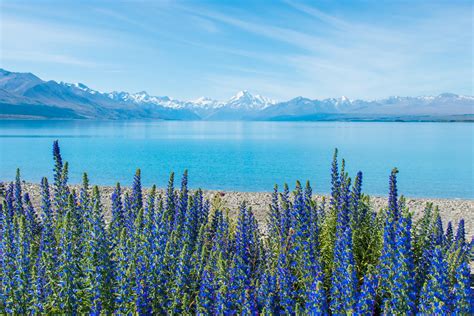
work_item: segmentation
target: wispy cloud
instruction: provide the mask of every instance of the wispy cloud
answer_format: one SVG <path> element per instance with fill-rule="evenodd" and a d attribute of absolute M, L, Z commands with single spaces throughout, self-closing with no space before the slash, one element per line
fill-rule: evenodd
<path fill-rule="evenodd" d="M 250 2 L 229 3 L 215 2 L 129 2 L 125 1 L 61 2 L 54 1 L 40 4 L 32 3 L 2 3 L 1 22 L 1 62 L 13 67 L 24 64 L 32 65 L 53 78 L 63 79 L 65 72 L 69 77 L 81 75 L 77 80 L 98 83 L 100 89 L 148 90 L 156 94 L 170 94 L 183 98 L 205 95 L 222 99 L 240 89 L 246 89 L 280 99 L 302 95 L 314 98 L 345 95 L 355 98 L 375 98 L 395 94 L 404 95 L 435 94 L 447 91 L 467 93 L 472 90 L 472 5 L 462 2 L 413 3 L 355 2 L 343 4 L 328 2 L 322 4 L 289 0 L 268 3 Z M 54 67 L 54 75 L 49 64 L 69 67 Z M 111 71 L 118 71 L 115 76 L 110 76 Z"/>

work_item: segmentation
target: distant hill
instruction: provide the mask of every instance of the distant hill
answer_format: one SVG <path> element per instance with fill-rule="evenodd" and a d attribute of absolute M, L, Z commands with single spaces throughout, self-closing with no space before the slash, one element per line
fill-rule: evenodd
<path fill-rule="evenodd" d="M 151 96 L 144 91 L 136 93 L 120 92 L 102 92 L 92 89 L 81 83 L 75 84 L 52 81 L 44 81 L 30 73 L 17 73 L 0 69 L 0 117 L 9 118 L 54 119 L 134 119 L 195 120 L 284 120 L 288 121 L 351 120 L 414 121 L 474 121 L 474 97 L 446 93 L 436 96 L 406 97 L 390 97 L 385 99 L 368 101 L 364 100 L 352 100 L 346 97 L 315 100 L 299 97 L 283 102 L 277 102 L 258 95 L 253 95 L 247 91 L 241 91 L 227 101 L 220 101 L 203 97 L 193 101 L 182 101 L 163 96 Z"/>

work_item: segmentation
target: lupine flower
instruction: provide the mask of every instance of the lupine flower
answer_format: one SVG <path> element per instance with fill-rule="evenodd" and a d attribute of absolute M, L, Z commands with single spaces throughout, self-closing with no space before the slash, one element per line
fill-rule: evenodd
<path fill-rule="evenodd" d="M 118 182 L 112 194 L 111 199 L 112 205 L 111 209 L 112 213 L 111 230 L 111 237 L 113 241 L 117 240 L 120 233 L 122 229 L 125 225 L 125 218 L 122 201 L 121 192 L 121 188 Z"/>
<path fill-rule="evenodd" d="M 20 215 L 21 214 L 23 213 L 23 204 L 21 184 L 20 174 L 20 170 L 18 169 L 17 168 L 16 174 L 14 190 L 14 202 L 15 206 L 14 206 L 16 214 Z"/>
<path fill-rule="evenodd" d="M 464 219 L 462 219 L 459 221 L 458 228 L 456 233 L 456 237 L 455 239 L 456 243 L 458 243 L 461 248 L 465 247 L 466 242 L 465 237 L 465 226 Z"/>
<path fill-rule="evenodd" d="M 465 315 L 472 314 L 474 303 L 473 295 L 470 282 L 470 268 L 467 260 L 464 260 L 456 270 L 455 281 L 453 289 L 453 301 L 452 299 L 453 313 L 455 315 Z"/>
<path fill-rule="evenodd" d="M 356 221 L 357 223 L 359 219 L 358 210 L 360 201 L 362 193 L 362 173 L 363 172 L 359 171 L 356 176 L 352 189 L 351 196 L 351 207 L 353 214 L 357 215 Z"/>
<path fill-rule="evenodd" d="M 452 247 L 451 246 L 452 244 L 454 239 L 452 223 L 453 222 L 449 221 L 447 227 L 445 236 L 446 244 L 446 248 Z"/>
<path fill-rule="evenodd" d="M 334 249 L 334 269 L 331 281 L 331 290 L 330 294 L 332 299 L 330 303 L 331 311 L 336 314 L 341 311 L 345 311 L 349 313 L 354 311 L 356 301 L 357 287 L 357 281 L 355 264 L 352 252 L 352 231 L 349 225 L 347 228 L 339 230 Z"/>
<path fill-rule="evenodd" d="M 141 170 L 137 168 L 134 178 L 132 188 L 131 201 L 131 205 L 132 209 L 135 213 L 139 211 L 143 206 L 142 188 L 141 183 Z"/>
<path fill-rule="evenodd" d="M 308 314 L 312 315 L 343 314 L 367 315 L 378 314 L 444 314 L 463 315 L 471 313 L 472 296 L 469 280 L 470 245 L 466 242 L 464 220 L 460 221 L 455 238 L 451 222 L 445 233 L 438 209 L 428 204 L 421 219 L 412 225 L 412 219 L 403 198 L 398 199 L 396 169 L 390 175 L 389 205 L 385 213 L 378 216 L 370 209 L 369 199 L 362 194 L 362 173 L 358 173 L 352 186 L 343 160 L 339 171 L 336 149 L 332 166 L 330 206 L 312 200 L 312 189 L 308 181 L 304 190 L 299 181 L 291 197 L 286 184 L 280 194 L 275 186 L 270 207 L 268 226 L 262 228 L 251 211 L 244 203 L 235 222 L 219 204 L 211 206 L 200 189 L 191 194 L 188 190 L 188 176 L 185 170 L 180 189 L 174 189 L 174 173 L 170 177 L 166 192 L 162 197 L 153 186 L 144 200 L 142 192 L 140 170 L 135 175 L 131 196 L 117 185 L 111 197 L 112 215 L 110 223 L 106 221 L 98 187 L 94 187 L 91 194 L 86 173 L 78 196 L 67 186 L 68 164 L 63 162 L 57 141 L 53 146 L 55 174 L 52 196 L 46 177 L 41 182 L 41 202 L 37 218 L 30 196 L 22 186 L 19 171 L 14 181 L 8 184 L 0 213 L 0 314 L 138 314 L 257 315 Z"/>
<path fill-rule="evenodd" d="M 338 168 L 338 159 L 337 161 L 338 152 L 337 147 L 334 152 L 331 170 L 331 205 L 333 208 L 337 208 L 337 204 L 339 200 L 339 190 L 340 186 Z"/>
<path fill-rule="evenodd" d="M 398 197 L 397 184 L 397 180 L 396 176 L 398 172 L 398 168 L 394 168 L 391 173 L 389 183 L 389 189 L 388 208 L 389 216 L 393 218 L 393 220 L 397 221 L 400 215 L 400 211 L 398 207 Z"/>
<path fill-rule="evenodd" d="M 214 278 L 212 273 L 206 269 L 203 274 L 198 297 L 197 315 L 213 315 L 215 311 L 215 306 L 216 290 L 214 282 Z"/>
<path fill-rule="evenodd" d="M 324 278 L 321 270 L 320 272 L 315 274 L 313 281 L 309 290 L 307 294 L 306 307 L 306 312 L 312 315 L 328 315 L 328 310 L 326 292 L 324 288 Z"/>
<path fill-rule="evenodd" d="M 397 225 L 396 240 L 394 251 L 393 266 L 389 281 L 390 291 L 389 297 L 384 300 L 384 314 L 412 314 L 415 309 L 416 291 L 414 279 L 414 269 L 413 256 L 411 244 L 411 218 L 407 218 L 401 217 Z"/>
<path fill-rule="evenodd" d="M 282 252 L 279 257 L 278 264 L 278 272 L 279 298 L 281 312 L 288 315 L 292 315 L 295 311 L 295 307 L 296 303 L 295 300 L 295 296 L 293 288 L 295 282 L 295 278 L 292 274 L 289 268 L 292 264 L 291 260 L 292 259 L 288 260 L 288 254 Z"/>
<path fill-rule="evenodd" d="M 376 295 L 377 285 L 380 279 L 370 271 L 365 277 L 361 288 L 357 298 L 357 302 L 354 314 L 357 315 L 373 315 L 375 307 L 376 301 Z"/>
<path fill-rule="evenodd" d="M 433 252 L 433 255 L 431 261 L 431 267 L 429 273 L 421 291 L 420 302 L 418 307 L 419 313 L 429 315 L 446 315 L 449 311 L 449 286 L 447 262 L 445 260 L 440 246 L 436 246 Z"/>

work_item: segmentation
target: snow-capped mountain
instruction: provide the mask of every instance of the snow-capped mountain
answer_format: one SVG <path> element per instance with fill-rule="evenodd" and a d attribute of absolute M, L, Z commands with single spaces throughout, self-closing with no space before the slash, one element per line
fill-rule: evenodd
<path fill-rule="evenodd" d="M 232 97 L 226 102 L 225 106 L 229 108 L 237 109 L 256 110 L 261 110 L 276 103 L 276 102 L 267 98 L 263 97 L 259 95 L 253 95 L 246 90 L 242 90 L 244 91 L 239 91 L 236 95 Z"/>
<path fill-rule="evenodd" d="M 45 81 L 30 73 L 16 73 L 0 69 L 0 116 L 14 117 L 45 118 L 124 119 L 224 120 L 462 120 L 474 121 L 474 97 L 445 93 L 435 96 L 407 97 L 393 97 L 377 100 L 353 100 L 345 97 L 316 100 L 300 97 L 282 102 L 277 102 L 259 95 L 254 95 L 245 89 L 224 101 L 204 97 L 191 101 L 185 101 L 163 96 L 153 96 L 144 91 L 135 93 L 123 92 L 101 92 L 93 89 L 82 83 L 72 83 Z"/>

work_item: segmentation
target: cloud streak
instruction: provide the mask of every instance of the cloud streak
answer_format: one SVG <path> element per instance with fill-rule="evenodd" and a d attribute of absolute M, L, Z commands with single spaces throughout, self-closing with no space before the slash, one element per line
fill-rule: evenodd
<path fill-rule="evenodd" d="M 463 94 L 472 93 L 472 11 L 469 3 L 381 3 L 355 2 L 341 6 L 336 3 L 324 3 L 324 6 L 288 0 L 281 3 L 269 3 L 171 2 L 155 4 L 147 2 L 115 2 L 101 1 L 85 4 L 52 2 L 51 7 L 28 4 L 3 6 L 2 21 L 2 62 L 7 66 L 35 65 L 43 73 L 51 72 L 40 64 L 70 65 L 68 74 L 86 82 L 97 83 L 99 89 L 105 90 L 116 83 L 125 90 L 145 89 L 155 94 L 168 94 L 185 99 L 205 95 L 217 98 L 226 98 L 231 93 L 245 88 L 280 100 L 300 95 L 316 98 L 346 95 L 353 98 L 376 98 L 392 95 L 438 94 L 447 91 Z M 63 78 L 58 67 L 49 77 Z M 109 69 L 120 69 L 116 77 L 111 78 Z"/>

